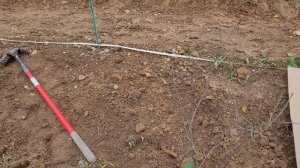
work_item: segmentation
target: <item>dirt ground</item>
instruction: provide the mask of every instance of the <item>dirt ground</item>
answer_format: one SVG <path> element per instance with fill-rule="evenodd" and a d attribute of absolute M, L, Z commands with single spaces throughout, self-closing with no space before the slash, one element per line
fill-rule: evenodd
<path fill-rule="evenodd" d="M 194 0 L 136 1 L 103 1 L 95 1 L 101 39 L 103 43 L 116 44 L 168 52 L 190 54 L 197 57 L 224 58 L 231 61 L 244 63 L 248 65 L 211 64 L 205 62 L 170 58 L 122 50 L 104 48 L 100 49 L 82 46 L 41 45 L 0 42 L 0 54 L 12 47 L 26 47 L 38 53 L 23 57 L 36 76 L 99 159 L 95 167 L 110 167 L 173 168 L 180 167 L 188 160 L 192 160 L 197 167 L 245 167 L 249 168 L 272 167 L 296 167 L 293 137 L 289 116 L 289 109 L 284 107 L 288 101 L 286 62 L 291 55 L 300 55 L 300 36 L 292 33 L 300 29 L 300 4 L 297 0 L 278 3 L 266 0 L 254 1 L 198 1 Z M 59 168 L 74 167 L 85 167 L 82 155 L 18 66 L 14 63 L 8 66 L 1 66 L 0 81 L 0 167 L 31 168 L 55 167 Z M 94 42 L 91 18 L 88 2 L 82 0 L 74 1 L 0 0 L 0 38 L 45 41 Z M 256 62 L 257 66 L 249 65 Z"/>

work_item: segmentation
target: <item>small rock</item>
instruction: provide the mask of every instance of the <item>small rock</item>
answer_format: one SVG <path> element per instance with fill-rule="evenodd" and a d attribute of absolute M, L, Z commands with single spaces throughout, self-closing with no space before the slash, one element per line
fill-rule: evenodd
<path fill-rule="evenodd" d="M 35 96 L 35 93 L 30 93 L 29 96 Z"/>
<path fill-rule="evenodd" d="M 130 159 L 134 159 L 135 158 L 135 154 L 133 153 L 129 153 L 128 156 Z"/>
<path fill-rule="evenodd" d="M 166 80 L 164 79 L 162 79 L 163 84 L 166 85 L 168 84 Z"/>
<path fill-rule="evenodd" d="M 196 51 L 194 51 L 190 54 L 195 57 L 199 57 L 199 53 Z"/>
<path fill-rule="evenodd" d="M 44 123 L 40 126 L 43 128 L 47 128 L 49 125 L 49 123 L 47 122 L 42 122 Z"/>
<path fill-rule="evenodd" d="M 118 85 L 114 85 L 113 89 L 114 88 L 116 90 L 120 87 Z"/>
<path fill-rule="evenodd" d="M 178 157 L 177 153 L 176 153 L 173 151 L 165 148 L 161 149 L 163 150 L 163 152 L 174 158 L 177 158 Z"/>
<path fill-rule="evenodd" d="M 113 74 L 111 77 L 112 80 L 116 82 L 117 81 L 121 81 L 122 80 L 122 76 L 118 74 Z"/>
<path fill-rule="evenodd" d="M 193 156 L 194 160 L 197 160 L 195 161 L 200 162 L 204 159 L 204 155 L 200 152 L 198 152 Z"/>
<path fill-rule="evenodd" d="M 136 133 L 138 133 L 138 134 L 144 131 L 145 131 L 146 128 L 144 123 L 140 122 L 136 124 L 135 129 Z"/>
<path fill-rule="evenodd" d="M 28 85 L 25 85 L 24 87 L 25 89 L 29 89 Z"/>
<path fill-rule="evenodd" d="M 84 117 L 86 117 L 90 114 L 88 113 L 90 112 L 86 111 L 85 110 Z"/>
<path fill-rule="evenodd" d="M 37 50 L 35 50 L 31 53 L 31 57 L 32 56 L 38 53 Z"/>
<path fill-rule="evenodd" d="M 268 48 L 266 49 L 261 50 L 261 55 L 264 57 L 266 57 L 270 55 L 270 49 Z"/>
<path fill-rule="evenodd" d="M 146 18 L 145 21 L 149 23 L 153 23 L 153 20 L 149 18 Z"/>
<path fill-rule="evenodd" d="M 298 55 L 292 52 L 289 52 L 287 55 L 290 57 L 296 56 Z"/>
<path fill-rule="evenodd" d="M 128 14 L 132 11 L 129 10 L 125 10 L 125 13 Z"/>
<path fill-rule="evenodd" d="M 219 133 L 220 131 L 219 127 L 214 127 L 213 132 L 214 133 Z"/>
<path fill-rule="evenodd" d="M 230 136 L 233 137 L 237 136 L 238 134 L 238 130 L 235 128 L 234 128 L 230 130 Z"/>
<path fill-rule="evenodd" d="M 205 99 L 210 100 L 214 100 L 215 98 L 211 95 L 209 95 L 205 97 L 207 98 Z"/>
<path fill-rule="evenodd" d="M 185 53 L 185 52 L 182 48 L 180 51 L 179 49 L 179 54 L 182 55 L 186 54 Z"/>
<path fill-rule="evenodd" d="M 104 48 L 104 53 L 109 53 L 110 51 L 110 49 L 106 48 L 105 50 Z"/>
<path fill-rule="evenodd" d="M 22 121 L 23 120 L 26 120 L 27 116 L 25 115 L 21 116 Z"/>
<path fill-rule="evenodd" d="M 79 75 L 78 78 L 79 81 L 84 81 L 82 80 L 86 79 L 86 76 L 82 75 Z"/>
<path fill-rule="evenodd" d="M 300 30 L 296 30 L 298 31 L 294 31 L 293 34 L 294 35 L 300 36 Z"/>

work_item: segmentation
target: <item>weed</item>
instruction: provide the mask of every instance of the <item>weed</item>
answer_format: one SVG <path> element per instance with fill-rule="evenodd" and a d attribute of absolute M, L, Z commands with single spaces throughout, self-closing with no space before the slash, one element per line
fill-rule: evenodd
<path fill-rule="evenodd" d="M 288 64 L 289 67 L 300 68 L 300 57 L 291 57 L 290 59 L 289 57 Z"/>
<path fill-rule="evenodd" d="M 267 56 L 268 57 L 263 57 L 265 58 L 260 59 L 260 63 L 264 65 L 267 65 L 275 68 L 276 67 L 278 66 L 278 61 L 271 57 Z"/>
<path fill-rule="evenodd" d="M 186 55 L 191 55 L 192 52 L 192 48 L 190 47 L 186 47 L 185 46 L 184 51 Z"/>
<path fill-rule="evenodd" d="M 219 64 L 225 60 L 225 57 L 221 55 L 215 55 L 217 56 L 213 56 L 212 58 L 216 67 L 219 65 L 221 65 Z"/>
<path fill-rule="evenodd" d="M 237 77 L 237 73 L 235 69 L 231 69 L 228 74 L 228 80 L 232 81 L 236 79 Z"/>

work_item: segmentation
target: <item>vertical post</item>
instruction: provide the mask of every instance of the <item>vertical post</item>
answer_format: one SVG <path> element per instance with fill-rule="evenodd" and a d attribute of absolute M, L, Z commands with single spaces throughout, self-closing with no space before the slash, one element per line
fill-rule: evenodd
<path fill-rule="evenodd" d="M 91 11 L 93 22 L 93 28 L 95 33 L 96 39 L 97 45 L 98 43 L 98 48 L 100 48 L 100 44 L 101 42 L 99 38 L 98 30 L 96 21 L 96 17 L 93 4 L 93 0 L 90 0 L 90 5 Z"/>

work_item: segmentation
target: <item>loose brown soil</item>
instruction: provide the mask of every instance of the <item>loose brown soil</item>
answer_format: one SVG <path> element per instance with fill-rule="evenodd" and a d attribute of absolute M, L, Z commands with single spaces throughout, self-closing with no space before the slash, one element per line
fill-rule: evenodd
<path fill-rule="evenodd" d="M 37 49 L 37 54 L 23 57 L 36 76 L 77 130 L 100 159 L 95 167 L 108 163 L 107 167 L 173 168 L 180 167 L 185 160 L 193 158 L 195 164 L 209 167 L 296 167 L 293 139 L 288 108 L 284 109 L 282 115 L 268 127 L 270 115 L 281 112 L 288 99 L 285 64 L 289 53 L 300 54 L 300 36 L 293 35 L 293 32 L 300 29 L 298 1 L 286 1 L 279 3 L 271 1 L 205 1 L 146 1 L 95 1 L 102 42 L 169 52 L 184 52 L 200 57 L 217 57 L 224 56 L 228 61 L 243 62 L 246 58 L 253 62 L 260 62 L 260 68 L 228 65 L 220 65 L 216 68 L 213 64 L 197 61 L 168 58 L 123 50 L 109 49 L 96 49 L 89 47 L 22 44 L 0 42 L 1 53 L 12 47 L 27 47 L 32 51 Z M 72 141 L 17 65 L 14 63 L 8 66 L 1 66 L 0 84 L 0 167 L 62 167 L 79 167 L 83 157 Z M 86 1 L 59 1 L 55 2 L 31 0 L 14 1 L 2 0 L 0 4 L 0 38 L 48 41 L 75 41 L 94 42 L 90 12 Z M 188 127 L 195 109 L 197 110 L 193 124 L 193 139 L 196 150 L 192 150 Z M 277 60 L 275 69 L 270 69 L 271 64 L 267 57 L 271 57 Z M 81 74 L 87 78 L 78 80 Z M 204 97 L 197 109 L 197 103 Z"/>

